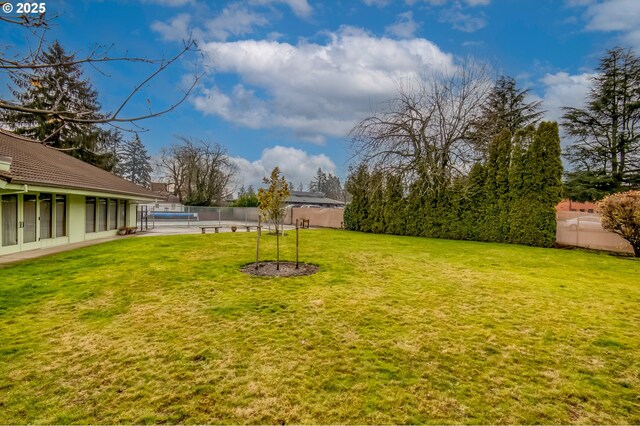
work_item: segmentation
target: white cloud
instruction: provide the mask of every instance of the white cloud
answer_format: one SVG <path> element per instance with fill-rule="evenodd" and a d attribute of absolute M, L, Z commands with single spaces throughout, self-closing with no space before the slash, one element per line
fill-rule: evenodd
<path fill-rule="evenodd" d="M 280 3 L 285 4 L 290 7 L 293 13 L 297 16 L 301 18 L 306 18 L 310 17 L 313 11 L 307 0 L 251 0 L 251 3 L 261 5 L 268 5 Z"/>
<path fill-rule="evenodd" d="M 396 36 L 402 38 L 413 38 L 419 26 L 414 20 L 412 11 L 408 11 L 399 15 L 395 23 L 385 28 L 385 32 Z"/>
<path fill-rule="evenodd" d="M 434 6 L 441 6 L 446 4 L 449 2 L 455 5 L 460 5 L 460 1 L 442 0 L 405 0 L 405 3 L 409 5 L 422 2 L 430 4 Z M 467 5 L 472 7 L 479 6 L 485 6 L 491 3 L 491 0 L 463 0 L 463 3 Z M 371 1 L 375 2 L 378 0 L 364 0 L 365 4 L 369 4 L 366 2 Z"/>
<path fill-rule="evenodd" d="M 545 85 L 543 100 L 544 100 L 543 106 L 547 111 L 544 117 L 549 120 L 560 121 L 563 114 L 562 107 L 580 107 L 584 105 L 588 93 L 591 86 L 591 80 L 595 74 L 588 73 L 584 73 L 576 75 L 571 75 L 565 72 L 560 72 L 553 74 L 546 74 L 542 81 Z"/>
<path fill-rule="evenodd" d="M 587 6 L 594 3 L 597 0 L 565 0 L 567 5 L 570 7 L 581 6 Z"/>
<path fill-rule="evenodd" d="M 184 13 L 176 16 L 168 23 L 157 21 L 153 22 L 151 26 L 153 30 L 159 33 L 165 40 L 174 41 L 178 41 L 188 39 L 191 32 L 192 32 L 191 25 L 191 15 Z"/>
<path fill-rule="evenodd" d="M 202 51 L 209 54 L 212 69 L 218 74 L 236 74 L 241 81 L 232 88 L 226 89 L 216 86 L 203 89 L 193 100 L 195 107 L 205 113 L 219 116 L 229 121 L 253 128 L 269 128 L 280 127 L 292 130 L 299 138 L 319 143 L 323 142 L 325 136 L 345 136 L 355 123 L 370 114 L 371 108 L 395 95 L 397 81 L 415 77 L 423 73 L 442 72 L 454 68 L 452 56 L 441 51 L 436 45 L 425 39 L 398 40 L 375 37 L 359 29 L 346 27 L 335 33 L 330 33 L 327 44 L 300 42 L 296 45 L 270 40 L 247 40 L 232 42 L 213 42 L 201 44 Z"/>
<path fill-rule="evenodd" d="M 625 31 L 637 28 L 640 17 L 640 3 L 636 0 L 611 0 L 603 3 L 592 4 L 587 8 L 586 15 L 589 19 L 587 26 L 587 30 L 606 31 Z"/>
<path fill-rule="evenodd" d="M 589 1 L 580 1 L 574 0 L 568 5 L 587 7 L 584 15 L 587 21 L 586 29 L 590 31 L 617 32 L 621 33 L 621 37 L 622 41 L 640 49 L 640 29 L 638 25 L 640 21 L 640 1 L 636 0 L 610 0 L 601 2 Z"/>
<path fill-rule="evenodd" d="M 474 32 L 486 26 L 486 19 L 482 16 L 473 15 L 462 12 L 459 6 L 454 7 L 443 11 L 440 16 L 440 22 L 447 22 L 451 24 L 453 28 L 465 32 Z"/>
<path fill-rule="evenodd" d="M 278 146 L 264 149 L 259 159 L 255 161 L 250 161 L 241 157 L 232 157 L 231 159 L 238 168 L 237 184 L 247 187 L 252 184 L 256 189 L 262 185 L 262 178 L 269 176 L 273 168 L 278 166 L 288 182 L 293 182 L 296 188 L 299 182 L 302 182 L 306 187 L 315 174 L 318 168 L 322 168 L 327 173 L 336 173 L 336 167 L 332 160 L 327 156 L 323 154 L 317 155 L 312 155 L 300 149 L 290 147 Z"/>
<path fill-rule="evenodd" d="M 237 36 L 252 33 L 255 27 L 268 25 L 269 21 L 264 16 L 256 12 L 252 11 L 237 3 L 234 3 L 224 8 L 218 16 L 206 22 L 205 26 L 207 33 L 217 40 L 225 40 L 230 36 Z"/>
<path fill-rule="evenodd" d="M 363 3 L 368 6 L 384 7 L 388 5 L 390 2 L 390 0 L 363 0 Z"/>

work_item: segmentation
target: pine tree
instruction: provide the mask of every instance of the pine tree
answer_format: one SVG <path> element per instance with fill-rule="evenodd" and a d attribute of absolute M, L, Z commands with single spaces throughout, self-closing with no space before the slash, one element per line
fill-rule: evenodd
<path fill-rule="evenodd" d="M 507 76 L 501 76 L 497 80 L 488 97 L 487 101 L 482 107 L 482 113 L 479 119 L 474 122 L 469 136 L 474 142 L 482 157 L 486 158 L 491 141 L 506 127 L 513 136 L 519 130 L 539 121 L 543 113 L 540 109 L 542 101 L 527 102 L 528 89 L 519 89 L 514 78 Z"/>
<path fill-rule="evenodd" d="M 312 180 L 309 185 L 309 190 L 312 192 L 322 192 L 326 185 L 327 175 L 323 172 L 321 168 L 318 168 L 316 175 Z"/>
<path fill-rule="evenodd" d="M 17 101 L 26 108 L 69 111 L 79 118 L 97 118 L 101 116 L 97 93 L 88 80 L 84 78 L 80 64 L 71 64 L 74 59 L 74 54 L 67 54 L 59 43 L 56 41 L 36 59 L 43 64 L 66 64 L 53 67 L 36 68 L 32 73 L 15 73 L 11 78 L 15 86 L 12 92 Z M 110 139 L 114 134 L 106 131 L 93 124 L 87 124 L 63 122 L 54 116 L 7 110 L 3 110 L 0 115 L 0 121 L 7 127 L 17 133 L 43 142 L 55 148 L 63 150 L 75 157 L 108 170 L 115 164 L 109 153 L 104 151 L 103 147 L 109 144 Z"/>
<path fill-rule="evenodd" d="M 332 199 L 341 200 L 343 197 L 343 191 L 341 183 L 339 177 L 329 173 L 327 176 L 325 186 L 322 192 L 324 192 L 327 197 Z"/>
<path fill-rule="evenodd" d="M 150 187 L 151 181 L 151 171 L 152 173 L 151 159 L 137 133 L 132 140 L 124 142 L 123 148 L 120 154 L 122 161 L 119 166 L 120 175 L 126 179 L 132 182 L 145 187 Z"/>
<path fill-rule="evenodd" d="M 608 51 L 599 64 L 598 73 L 592 80 L 593 85 L 584 108 L 566 108 L 562 123 L 565 130 L 573 139 L 566 155 L 574 169 L 574 174 L 579 179 L 567 181 L 567 185 L 588 181 L 610 193 L 640 184 L 640 59 L 631 49 L 615 48 Z M 585 194 L 584 188 L 578 191 L 569 189 L 568 193 L 575 192 Z"/>

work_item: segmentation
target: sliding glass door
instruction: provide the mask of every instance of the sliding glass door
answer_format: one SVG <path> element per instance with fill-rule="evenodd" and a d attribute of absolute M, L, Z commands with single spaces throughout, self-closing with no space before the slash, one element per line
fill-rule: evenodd
<path fill-rule="evenodd" d="M 12 246 L 18 244 L 18 195 L 3 195 L 1 198 L 2 222 L 2 246 Z"/>
<path fill-rule="evenodd" d="M 23 243 L 37 242 L 37 199 L 36 195 L 26 194 L 23 197 Z"/>

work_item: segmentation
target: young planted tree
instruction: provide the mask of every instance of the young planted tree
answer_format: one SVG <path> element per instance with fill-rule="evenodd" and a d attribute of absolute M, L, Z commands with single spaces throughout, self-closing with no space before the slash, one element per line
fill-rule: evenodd
<path fill-rule="evenodd" d="M 274 224 L 276 233 L 276 269 L 279 270 L 279 240 L 280 230 L 286 216 L 286 201 L 290 194 L 289 186 L 284 176 L 280 174 L 279 168 L 275 166 L 269 178 L 263 178 L 263 183 L 268 185 L 267 189 L 260 188 L 258 192 L 258 207 L 260 211 L 270 222 Z"/>
<path fill-rule="evenodd" d="M 598 211 L 601 215 L 603 228 L 621 236 L 630 243 L 634 251 L 635 257 L 640 257 L 640 191 L 635 190 L 622 193 L 613 194 L 606 197 L 598 203 Z"/>

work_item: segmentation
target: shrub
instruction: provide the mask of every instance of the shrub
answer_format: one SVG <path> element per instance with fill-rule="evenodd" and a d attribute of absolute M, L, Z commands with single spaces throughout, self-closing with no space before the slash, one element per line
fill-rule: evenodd
<path fill-rule="evenodd" d="M 621 236 L 629 242 L 633 248 L 636 257 L 640 257 L 640 191 L 635 190 L 613 194 L 606 197 L 598 203 L 598 211 L 601 215 L 603 228 Z"/>

